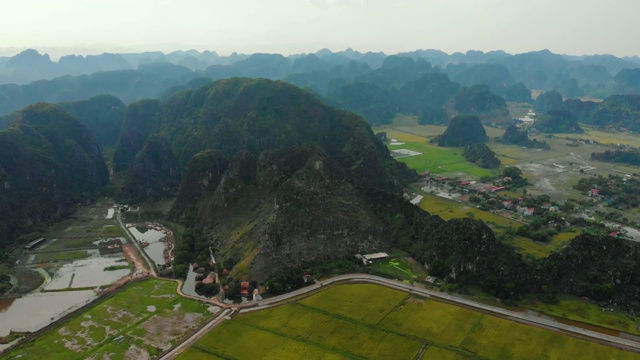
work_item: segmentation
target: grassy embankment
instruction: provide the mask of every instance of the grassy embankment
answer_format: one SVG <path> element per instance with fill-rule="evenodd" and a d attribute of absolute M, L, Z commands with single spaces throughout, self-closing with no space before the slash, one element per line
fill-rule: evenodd
<path fill-rule="evenodd" d="M 474 217 L 472 218 L 480 219 L 488 223 L 494 223 L 498 225 L 509 225 L 516 228 L 522 225 L 522 223 L 508 218 L 485 211 L 483 211 L 469 205 L 469 204 L 451 200 L 421 191 L 416 192 L 424 197 L 419 206 L 424 210 L 433 215 L 437 215 L 441 217 L 445 220 L 449 220 L 455 218 Z"/>
<path fill-rule="evenodd" d="M 43 253 L 35 255 L 35 259 L 34 262 L 37 263 L 56 262 L 61 261 L 69 261 L 86 258 L 90 256 L 86 251 L 66 251 L 68 252 Z"/>
<path fill-rule="evenodd" d="M 90 358 L 99 359 L 105 358 L 122 359 L 134 355 L 155 357 L 162 351 L 183 338 L 188 332 L 204 322 L 210 315 L 206 305 L 196 301 L 179 297 L 175 291 L 176 285 L 173 281 L 153 280 L 135 283 L 88 310 L 71 318 L 63 323 L 6 355 L 7 359 L 18 356 L 31 359 L 86 359 Z"/>
<path fill-rule="evenodd" d="M 548 256 L 553 252 L 558 251 L 575 237 L 581 233 L 581 229 L 574 232 L 562 232 L 554 235 L 550 242 L 546 243 L 536 242 L 528 238 L 520 236 L 515 236 L 511 241 L 507 242 L 514 247 L 518 252 L 524 255 L 530 255 L 536 258 L 544 258 Z"/>
<path fill-rule="evenodd" d="M 559 299 L 559 304 L 547 304 L 534 297 L 530 297 L 521 302 L 520 306 L 539 312 L 558 317 L 624 332 L 632 334 L 640 335 L 640 331 L 637 326 L 640 322 L 640 317 L 633 317 L 619 310 L 611 311 L 607 309 L 603 310 L 600 306 L 589 301 L 586 301 L 576 297 L 564 296 Z"/>
<path fill-rule="evenodd" d="M 252 356 L 268 359 L 320 358 L 343 359 L 367 358 L 374 359 L 414 359 L 424 350 L 423 358 L 462 359 L 482 358 L 489 359 L 599 358 L 614 359 L 639 359 L 640 355 L 574 338 L 566 335 L 502 319 L 456 306 L 410 296 L 405 293 L 370 284 L 336 286 L 296 303 L 257 312 L 239 315 L 232 320 L 227 321 L 200 340 L 187 352 L 183 353 L 178 359 L 222 358 L 240 358 Z"/>

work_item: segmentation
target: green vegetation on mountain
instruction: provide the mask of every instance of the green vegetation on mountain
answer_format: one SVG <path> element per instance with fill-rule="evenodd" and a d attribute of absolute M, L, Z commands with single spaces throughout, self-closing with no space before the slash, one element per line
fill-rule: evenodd
<path fill-rule="evenodd" d="M 531 90 L 526 87 L 522 82 L 518 82 L 511 85 L 506 88 L 505 93 L 505 100 L 513 102 L 532 103 L 532 99 Z"/>
<path fill-rule="evenodd" d="M 547 149 L 550 147 L 544 142 L 540 142 L 534 139 L 534 140 L 529 139 L 527 130 L 518 128 L 516 125 L 510 124 L 506 129 L 504 133 L 501 137 L 496 138 L 495 141 L 507 144 L 512 144 L 525 147 L 532 148 L 538 148 Z"/>
<path fill-rule="evenodd" d="M 142 100 L 130 105 L 126 110 L 122 126 L 120 138 L 113 159 L 114 171 L 119 172 L 126 171 L 134 157 L 142 148 L 148 136 L 154 132 L 158 131 L 160 122 L 160 102 L 156 100 Z"/>
<path fill-rule="evenodd" d="M 466 146 L 485 142 L 489 140 L 483 125 L 477 116 L 469 115 L 460 115 L 451 119 L 450 123 L 445 132 L 434 140 L 439 146 Z"/>
<path fill-rule="evenodd" d="M 122 190 L 122 196 L 132 201 L 147 200 L 159 200 L 176 192 L 180 179 L 180 175 L 178 163 L 167 142 L 162 136 L 152 134 L 146 140 L 142 148 L 134 158 L 129 167 Z"/>
<path fill-rule="evenodd" d="M 167 63 L 154 63 L 140 66 L 137 70 L 124 70 L 97 72 L 90 75 L 69 76 L 61 77 L 50 80 L 41 80 L 25 85 L 5 84 L 0 86 L 0 114 L 7 114 L 30 104 L 40 101 L 53 102 L 76 101 L 103 94 L 109 94 L 117 97 L 126 103 L 146 98 L 155 98 L 160 96 L 164 90 L 173 86 L 185 83 L 200 75 L 184 67 Z"/>
<path fill-rule="evenodd" d="M 505 95 L 507 88 L 512 85 L 515 81 L 513 76 L 507 68 L 503 64 L 488 63 L 484 64 L 476 64 L 463 71 L 451 77 L 453 80 L 465 86 L 481 85 L 485 85 L 489 87 L 493 93 L 501 96 Z"/>
<path fill-rule="evenodd" d="M 621 70 L 615 75 L 614 80 L 614 88 L 616 94 L 640 94 L 640 68 L 626 68 Z"/>
<path fill-rule="evenodd" d="M 497 155 L 485 144 L 481 143 L 479 144 L 469 145 L 465 147 L 463 154 L 467 160 L 474 163 L 483 168 L 494 169 L 500 167 L 501 163 L 499 159 L 495 156 Z"/>
<path fill-rule="evenodd" d="M 640 130 L 640 95 L 614 95 L 609 97 L 599 104 L 592 114 L 589 123 L 599 126 L 604 127 L 608 125 L 618 128 L 624 127 L 634 131 Z"/>
<path fill-rule="evenodd" d="M 74 102 L 66 102 L 58 104 L 71 114 L 75 116 L 93 133 L 94 137 L 99 144 L 106 148 L 115 147 L 118 141 L 126 107 L 123 102 L 116 97 L 111 95 L 99 95 L 85 100 Z"/>
<path fill-rule="evenodd" d="M 265 80 L 231 79 L 216 82 L 194 90 L 180 93 L 166 101 L 150 105 L 148 111 L 132 111 L 143 104 L 133 104 L 127 112 L 121 141 L 116 154 L 120 167 L 128 164 L 125 188 L 148 190 L 150 186 L 143 175 L 131 176 L 144 153 L 136 141 L 152 134 L 163 136 L 168 144 L 160 148 L 176 155 L 180 170 L 184 174 L 177 199 L 171 213 L 174 219 L 202 230 L 202 237 L 190 238 L 197 242 L 203 237 L 213 242 L 222 256 L 248 260 L 252 273 L 260 273 L 265 276 L 315 258 L 318 262 L 346 255 L 364 248 L 375 248 L 382 243 L 383 231 L 368 211 L 363 212 L 366 202 L 361 189 L 377 189 L 399 193 L 401 185 L 416 175 L 391 158 L 385 146 L 377 140 L 366 123 L 358 116 L 328 107 L 317 100 L 313 95 L 285 83 Z M 186 250 L 180 254 L 189 254 L 189 249 L 199 249 L 194 243 L 177 246 Z M 360 221 L 353 221 L 353 215 L 361 213 Z M 327 215 L 318 218 L 319 212 Z"/>
<path fill-rule="evenodd" d="M 7 129 L 0 131 L 0 211 L 0 242 L 14 241 L 13 237 L 26 231 L 34 231 L 47 222 L 58 220 L 71 213 L 76 205 L 88 201 L 100 191 L 109 181 L 108 173 L 99 146 L 90 131 L 77 119 L 58 106 L 44 103 L 40 103 L 28 107 L 17 113 L 15 122 Z"/>
<path fill-rule="evenodd" d="M 399 90 L 399 96 L 400 108 L 402 112 L 418 114 L 421 123 L 447 123 L 448 117 L 444 108 L 450 98 L 459 90 L 460 85 L 450 80 L 446 74 L 433 72 L 425 74 L 414 80 L 405 83 Z"/>
<path fill-rule="evenodd" d="M 640 309 L 640 278 L 638 274 L 640 270 L 640 244 L 631 241 L 605 236 L 595 236 L 588 234 L 582 234 L 572 240 L 564 250 L 553 254 L 545 262 L 544 271 L 540 282 L 548 284 L 549 288 L 559 292 L 575 294 L 586 296 L 599 302 L 610 306 L 614 304 L 630 309 Z"/>
<path fill-rule="evenodd" d="M 578 122 L 589 123 L 591 122 L 591 118 L 593 111 L 598 107 L 598 103 L 591 101 L 583 101 L 579 99 L 566 99 L 562 105 L 562 109 L 570 112 Z"/>
<path fill-rule="evenodd" d="M 584 132 L 571 112 L 564 110 L 551 110 L 546 113 L 538 116 L 536 121 L 532 125 L 533 128 L 545 133 L 580 133 Z"/>
<path fill-rule="evenodd" d="M 534 111 L 538 114 L 542 114 L 546 113 L 551 110 L 561 110 L 563 106 L 563 97 L 559 92 L 555 91 L 547 91 L 538 96 L 534 102 L 533 107 Z"/>
<path fill-rule="evenodd" d="M 451 98 L 449 106 L 454 114 L 467 115 L 475 115 L 486 121 L 502 121 L 510 119 L 505 99 L 493 93 L 487 85 L 474 85 L 470 87 L 463 87 Z"/>
<path fill-rule="evenodd" d="M 398 111 L 392 95 L 389 91 L 385 90 L 374 84 L 361 82 L 352 82 L 344 85 L 328 93 L 328 97 L 334 100 L 338 106 L 354 112 L 362 116 L 372 125 L 388 124 Z"/>

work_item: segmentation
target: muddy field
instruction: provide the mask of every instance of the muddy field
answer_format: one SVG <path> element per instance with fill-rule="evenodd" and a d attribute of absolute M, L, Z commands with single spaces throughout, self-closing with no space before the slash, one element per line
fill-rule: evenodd
<path fill-rule="evenodd" d="M 182 298 L 176 294 L 176 283 L 171 281 L 151 279 L 145 281 L 135 282 L 116 294 L 86 311 L 67 320 L 57 327 L 10 353 L 7 357 L 23 356 L 21 358 L 66 359 L 76 358 L 101 360 L 114 359 L 153 359 L 201 325 L 214 314 L 210 305 L 197 301 Z"/>

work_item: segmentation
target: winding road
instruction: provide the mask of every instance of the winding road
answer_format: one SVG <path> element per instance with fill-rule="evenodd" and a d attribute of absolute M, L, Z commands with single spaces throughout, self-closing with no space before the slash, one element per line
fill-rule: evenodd
<path fill-rule="evenodd" d="M 231 318 L 234 314 L 257 311 L 296 301 L 334 285 L 349 283 L 367 283 L 376 284 L 423 297 L 460 306 L 505 319 L 558 332 L 578 338 L 621 349 L 640 353 L 640 342 L 590 330 L 523 313 L 516 312 L 425 288 L 421 286 L 405 283 L 369 274 L 345 274 L 326 279 L 288 293 L 254 302 L 250 302 L 242 304 L 229 304 L 220 302 L 217 298 L 206 299 L 185 294 L 181 291 L 183 281 L 177 280 L 177 293 L 182 296 L 206 302 L 221 308 L 221 312 L 198 331 L 161 357 L 162 360 L 170 360 L 175 358 L 214 328 L 226 320 Z M 147 265 L 149 269 L 141 269 L 144 275 L 158 276 L 151 262 L 146 254 L 139 246 L 122 221 L 120 211 L 117 211 L 117 218 L 120 225 L 125 231 L 131 242 L 137 248 Z M 138 267 L 141 263 L 135 262 Z"/>
<path fill-rule="evenodd" d="M 423 297 L 460 306 L 505 319 L 558 332 L 578 338 L 629 351 L 640 352 L 640 343 L 632 340 L 600 333 L 595 331 L 585 329 L 526 314 L 520 313 L 481 303 L 417 286 L 367 274 L 346 274 L 327 279 L 289 293 L 256 302 L 251 302 L 246 304 L 232 305 L 224 304 L 228 308 L 212 320 L 199 331 L 187 339 L 160 359 L 165 360 L 172 359 L 191 346 L 198 340 L 225 320 L 230 319 L 233 311 L 243 313 L 257 311 L 299 300 L 303 297 L 309 296 L 332 285 L 347 283 L 368 283 L 380 285 Z"/>

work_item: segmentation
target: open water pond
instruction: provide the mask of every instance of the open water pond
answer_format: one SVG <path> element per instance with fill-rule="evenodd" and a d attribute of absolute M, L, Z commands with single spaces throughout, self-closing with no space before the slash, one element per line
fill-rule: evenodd
<path fill-rule="evenodd" d="M 64 264 L 57 272 L 50 283 L 46 285 L 45 290 L 53 290 L 69 288 L 95 287 L 112 284 L 121 278 L 129 274 L 130 270 L 129 268 L 110 271 L 105 271 L 104 269 L 111 266 L 116 266 L 127 265 L 122 260 L 125 258 L 120 254 L 116 256 L 99 256 L 73 261 L 72 263 Z"/>
<path fill-rule="evenodd" d="M 155 264 L 165 264 L 164 251 L 167 243 L 160 241 L 167 235 L 163 232 L 153 228 L 149 228 L 129 227 L 128 229 L 138 242 L 145 242 L 149 244 L 148 246 L 144 247 L 144 250 Z"/>
<path fill-rule="evenodd" d="M 198 297 L 205 298 L 207 298 L 196 293 L 195 289 L 196 277 L 197 273 L 196 272 L 192 270 L 191 266 L 189 266 L 189 269 L 187 277 L 184 283 L 183 284 L 182 290 L 185 294 Z"/>
<path fill-rule="evenodd" d="M 12 300 L 3 300 L 0 304 L 0 336 L 8 336 L 11 330 L 18 331 L 35 331 L 47 325 L 53 321 L 85 304 L 97 296 L 92 290 L 84 290 L 82 291 L 69 291 L 46 293 L 36 293 Z"/>

